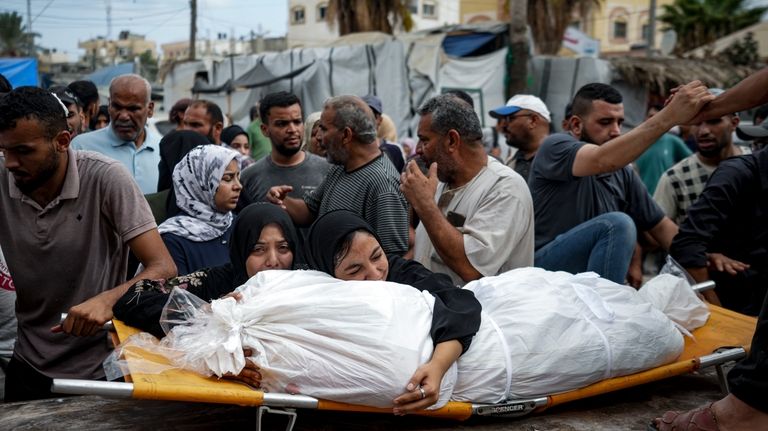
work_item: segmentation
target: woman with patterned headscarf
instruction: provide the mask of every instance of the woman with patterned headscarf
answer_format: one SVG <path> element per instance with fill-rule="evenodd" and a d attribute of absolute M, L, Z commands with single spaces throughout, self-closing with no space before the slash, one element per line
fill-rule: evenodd
<path fill-rule="evenodd" d="M 180 275 L 184 275 L 202 268 L 229 263 L 228 241 L 234 216 L 232 211 L 237 204 L 242 187 L 239 181 L 240 171 L 235 152 L 219 146 L 203 145 L 193 149 L 182 158 L 175 168 L 173 174 L 173 183 L 177 205 L 180 210 L 179 214 L 166 220 L 158 228 L 164 241 L 176 264 Z"/>

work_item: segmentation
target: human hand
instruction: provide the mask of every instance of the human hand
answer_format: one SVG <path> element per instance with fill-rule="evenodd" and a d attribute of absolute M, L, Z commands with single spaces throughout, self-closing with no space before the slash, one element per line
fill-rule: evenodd
<path fill-rule="evenodd" d="M 287 194 L 293 191 L 293 187 L 286 185 L 272 186 L 267 193 L 266 198 L 269 202 L 280 206 L 284 209 L 287 209 L 283 201 L 286 198 Z"/>
<path fill-rule="evenodd" d="M 707 256 L 708 261 L 707 263 L 709 270 L 716 270 L 720 272 L 726 272 L 731 275 L 736 275 L 740 272 L 744 271 L 750 267 L 750 265 L 730 258 L 720 253 L 708 253 Z"/>
<path fill-rule="evenodd" d="M 397 397 L 394 401 L 393 413 L 396 415 L 404 415 L 414 411 L 424 409 L 436 403 L 439 398 L 439 392 L 442 379 L 446 370 L 442 367 L 431 361 L 419 367 L 409 381 L 406 387 L 407 392 Z"/>
<path fill-rule="evenodd" d="M 220 299 L 225 299 L 230 297 L 234 298 L 236 302 L 240 302 L 242 300 L 243 296 L 241 292 L 233 291 L 221 297 Z M 247 355 L 245 356 L 249 356 L 251 355 Z"/>
<path fill-rule="evenodd" d="M 257 389 L 261 387 L 262 376 L 260 373 L 260 368 L 250 359 L 247 357 L 252 356 L 253 352 L 251 349 L 246 348 L 242 350 L 246 357 L 245 361 L 245 365 L 241 372 L 237 375 L 228 374 L 222 377 L 226 379 L 239 381 Z"/>
<path fill-rule="evenodd" d="M 115 302 L 111 293 L 107 291 L 93 297 L 82 303 L 72 307 L 68 310 L 67 317 L 62 323 L 51 328 L 51 332 L 58 333 L 62 332 L 76 336 L 90 336 L 102 329 L 103 325 L 113 318 L 112 308 Z"/>
<path fill-rule="evenodd" d="M 709 90 L 701 81 L 696 80 L 684 85 L 673 89 L 670 96 L 665 103 L 665 108 L 661 111 L 673 125 L 684 124 L 693 124 L 693 121 L 697 115 L 706 104 L 715 99 L 716 96 L 712 95 Z"/>
<path fill-rule="evenodd" d="M 425 203 L 434 203 L 434 198 L 439 181 L 437 177 L 437 164 L 433 162 L 430 166 L 426 177 L 420 170 L 415 160 L 409 162 L 401 176 L 401 182 L 400 189 L 404 196 L 414 209 L 418 213 Z"/>
<path fill-rule="evenodd" d="M 638 290 L 642 285 L 643 277 L 642 264 L 635 264 L 633 261 L 629 266 L 626 278 L 628 284 Z"/>

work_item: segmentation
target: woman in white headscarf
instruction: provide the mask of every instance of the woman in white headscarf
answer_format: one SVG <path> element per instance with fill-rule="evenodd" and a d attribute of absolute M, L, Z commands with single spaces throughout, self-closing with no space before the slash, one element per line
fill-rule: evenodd
<path fill-rule="evenodd" d="M 236 206 L 242 187 L 239 180 L 240 171 L 235 152 L 222 147 L 211 145 L 204 145 L 195 148 L 185 155 L 175 168 L 173 174 L 173 183 L 177 204 L 181 212 L 177 215 L 166 220 L 158 228 L 165 243 L 177 266 L 179 275 L 184 275 L 203 268 L 229 263 L 229 254 L 228 243 L 234 217 L 232 211 Z"/>

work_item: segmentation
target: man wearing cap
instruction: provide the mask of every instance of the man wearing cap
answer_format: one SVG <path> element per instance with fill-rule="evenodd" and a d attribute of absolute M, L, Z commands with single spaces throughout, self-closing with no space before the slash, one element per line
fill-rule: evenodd
<path fill-rule="evenodd" d="M 68 110 L 67 117 L 67 122 L 72 139 L 82 131 L 84 120 L 83 112 L 80 100 L 74 94 L 71 90 L 63 86 L 56 86 L 49 88 L 49 91 L 56 95 L 62 102 Z"/>
<path fill-rule="evenodd" d="M 698 80 L 682 87 L 663 110 L 628 133 L 621 135 L 624 112 L 621 93 L 609 85 L 596 83 L 584 85 L 573 98 L 569 134 L 553 134 L 543 142 L 534 160 L 529 180 L 535 212 L 536 244 L 535 265 L 550 270 L 562 270 L 574 273 L 592 271 L 619 284 L 624 282 L 636 244 L 637 231 L 648 232 L 664 249 L 668 248 L 678 229 L 650 197 L 641 180 L 628 164 L 638 157 L 672 126 L 690 121 L 705 103 L 714 98 Z"/>
<path fill-rule="evenodd" d="M 517 95 L 509 99 L 505 106 L 490 111 L 490 115 L 498 120 L 496 129 L 505 136 L 508 145 L 518 150 L 507 159 L 506 164 L 518 173 L 527 181 L 529 176 L 531 165 L 535 155 L 544 139 L 549 135 L 551 117 L 548 109 L 542 100 L 535 96 L 529 95 Z"/>
<path fill-rule="evenodd" d="M 679 225 L 686 217 L 687 210 L 696 200 L 703 190 L 708 180 L 721 161 L 734 156 L 751 153 L 750 148 L 737 146 L 733 142 L 732 135 L 739 123 L 739 116 L 734 113 L 701 122 L 691 127 L 691 133 L 696 139 L 697 151 L 674 165 L 663 174 L 659 180 L 657 187 L 653 195 L 654 199 L 664 211 L 667 216 Z M 724 90 L 714 89 L 709 91 L 716 96 L 721 94 Z"/>
<path fill-rule="evenodd" d="M 764 119 L 759 125 L 739 125 L 736 129 L 736 133 L 739 138 L 746 141 L 752 141 L 751 146 L 751 150 L 754 152 L 764 149 L 768 143 L 768 119 Z"/>
<path fill-rule="evenodd" d="M 108 127 L 77 136 L 72 142 L 72 148 L 79 150 L 96 151 L 120 162 L 126 167 L 138 184 L 144 195 L 157 192 L 160 157 L 159 144 L 161 137 L 146 127 L 147 119 L 153 115 L 154 104 L 151 100 L 151 85 L 147 80 L 137 74 L 125 74 L 112 79 L 109 89 L 110 98 L 108 108 L 110 116 L 110 123 Z"/>
<path fill-rule="evenodd" d="M 432 271 L 448 274 L 456 285 L 461 285 L 484 276 L 492 276 L 515 268 L 531 266 L 533 262 L 533 243 L 534 239 L 533 208 L 530 193 L 525 180 L 510 168 L 487 155 L 482 140 L 482 129 L 477 115 L 471 106 L 454 95 L 444 94 L 428 100 L 419 110 L 420 119 L 418 129 L 419 144 L 417 152 L 430 168 L 425 176 L 414 161 L 410 161 L 401 177 L 401 189 L 421 222 L 415 232 L 414 259 Z"/>
<path fill-rule="evenodd" d="M 379 147 L 395 167 L 398 172 L 402 172 L 405 164 L 403 153 L 398 146 L 388 142 L 384 137 L 378 137 Z M 366 102 L 373 112 L 375 118 L 377 131 L 381 127 L 383 110 L 382 103 L 379 97 L 370 94 L 362 97 L 362 99 Z"/>

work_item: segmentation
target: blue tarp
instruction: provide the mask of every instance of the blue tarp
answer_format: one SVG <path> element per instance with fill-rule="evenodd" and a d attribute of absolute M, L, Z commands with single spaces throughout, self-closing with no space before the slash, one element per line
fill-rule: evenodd
<path fill-rule="evenodd" d="M 98 69 L 90 74 L 86 75 L 83 79 L 92 81 L 98 87 L 107 87 L 111 83 L 112 79 L 120 75 L 134 73 L 134 63 L 130 62 L 126 62 L 114 66 L 110 66 Z"/>
<path fill-rule="evenodd" d="M 447 35 L 444 39 L 443 44 L 443 48 L 447 55 L 458 57 L 463 57 L 471 54 L 481 48 L 489 42 L 495 39 L 497 35 L 493 33 L 470 33 L 472 34 L 452 35 Z"/>
<path fill-rule="evenodd" d="M 31 58 L 0 58 L 0 74 L 4 75 L 10 82 L 14 88 L 21 86 L 39 86 L 37 59 Z"/>

